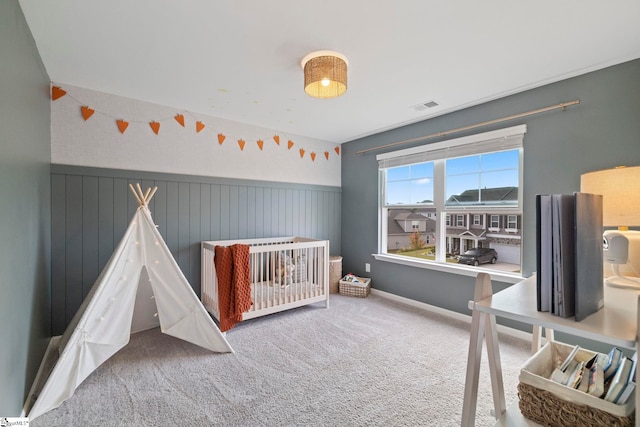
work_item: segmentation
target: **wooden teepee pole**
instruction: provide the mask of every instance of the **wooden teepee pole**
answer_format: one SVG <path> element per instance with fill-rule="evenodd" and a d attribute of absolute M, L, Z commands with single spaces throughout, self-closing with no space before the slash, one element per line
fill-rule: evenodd
<path fill-rule="evenodd" d="M 132 184 L 128 184 L 130 189 L 140 206 L 147 206 L 158 189 L 157 185 L 152 189 L 150 186 L 144 193 L 142 190 L 139 183 L 136 183 L 135 188 Z"/>

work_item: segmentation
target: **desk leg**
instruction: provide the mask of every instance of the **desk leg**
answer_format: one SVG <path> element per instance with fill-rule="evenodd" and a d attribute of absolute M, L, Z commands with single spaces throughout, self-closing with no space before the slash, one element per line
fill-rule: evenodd
<path fill-rule="evenodd" d="M 468 357 L 461 426 L 466 427 L 474 426 L 476 412 L 480 365 L 484 338 L 487 337 L 487 346 L 494 401 L 495 415 L 497 419 L 506 409 L 498 344 L 495 316 L 473 310 L 472 315 L 471 330 Z M 479 273 L 476 279 L 474 295 L 474 303 L 492 295 L 492 290 L 490 276 L 485 273 Z"/>
<path fill-rule="evenodd" d="M 538 325 L 534 325 L 532 332 L 532 340 L 531 355 L 535 354 L 542 346 L 542 327 Z M 545 334 L 546 342 L 554 341 L 554 333 L 553 329 L 548 328 L 544 328 Z"/>
<path fill-rule="evenodd" d="M 492 387 L 495 416 L 497 420 L 506 410 L 506 403 L 499 347 L 496 323 L 496 319 L 494 315 L 485 314 L 485 335 L 487 343 L 487 350 L 490 375 Z"/>
<path fill-rule="evenodd" d="M 638 347 L 638 334 L 640 334 L 640 296 L 638 296 L 638 302 L 636 316 L 637 316 L 636 321 L 636 351 L 640 350 Z M 640 393 L 636 387 L 636 427 L 640 427 L 640 417 L 638 414 L 638 408 L 640 408 Z M 637 372 L 636 374 L 636 384 L 638 381 Z"/>
<path fill-rule="evenodd" d="M 539 348 L 541 347 L 542 337 L 542 329 L 543 328 L 538 325 L 533 325 L 532 334 L 532 339 L 531 354 L 532 354 L 536 353 Z"/>

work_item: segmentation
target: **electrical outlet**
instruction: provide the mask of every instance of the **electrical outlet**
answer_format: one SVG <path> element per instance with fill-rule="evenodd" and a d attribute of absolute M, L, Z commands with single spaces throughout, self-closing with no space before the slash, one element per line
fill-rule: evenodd
<path fill-rule="evenodd" d="M 365 272 L 370 272 L 370 265 L 369 263 L 365 263 Z"/>

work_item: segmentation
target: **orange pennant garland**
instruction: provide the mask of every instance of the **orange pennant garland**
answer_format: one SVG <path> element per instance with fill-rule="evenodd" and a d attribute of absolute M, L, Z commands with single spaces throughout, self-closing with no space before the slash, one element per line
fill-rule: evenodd
<path fill-rule="evenodd" d="M 56 100 L 66 95 L 68 92 L 57 86 L 51 86 L 51 92 L 52 100 Z M 81 106 L 81 113 L 84 120 L 86 121 L 93 116 L 95 110 L 87 106 Z M 118 128 L 121 134 L 124 134 L 130 123 L 122 119 L 116 120 Z M 148 124 L 153 132 L 159 136 L 160 122 L 152 121 Z M 184 114 L 177 114 L 173 117 L 181 126 L 185 127 Z M 195 121 L 196 133 L 200 133 L 206 126 L 202 121 Z M 221 146 L 227 137 L 222 133 L 218 133 L 216 138 Z M 241 151 L 243 151 L 247 142 L 243 139 L 238 139 L 237 142 Z M 260 150 L 264 151 L 264 139 L 258 139 L 256 143 Z M 276 144 L 280 145 L 280 135 L 275 135 L 272 137 Z M 304 158 L 306 152 L 304 148 L 299 148 L 299 152 L 300 158 Z M 295 144 L 293 140 L 288 140 L 288 149 L 291 150 Z M 311 160 L 315 161 L 317 156 L 317 152 L 310 152 Z M 324 156 L 328 161 L 330 156 L 330 151 L 324 151 Z M 337 155 L 340 155 L 340 146 L 335 146 L 334 150 Z"/>
<path fill-rule="evenodd" d="M 52 86 L 51 92 L 52 100 L 54 101 L 64 96 L 67 92 L 59 87 L 55 86 Z"/>
<path fill-rule="evenodd" d="M 149 123 L 149 124 L 151 128 L 156 135 L 158 135 L 160 126 L 160 123 L 158 122 L 153 121 Z"/>
<path fill-rule="evenodd" d="M 117 124 L 120 131 L 123 135 L 127 128 L 129 123 L 123 120 L 117 120 Z"/>
<path fill-rule="evenodd" d="M 85 121 L 86 121 L 94 114 L 94 110 L 90 108 L 87 106 L 82 106 L 81 109 L 82 116 Z"/>

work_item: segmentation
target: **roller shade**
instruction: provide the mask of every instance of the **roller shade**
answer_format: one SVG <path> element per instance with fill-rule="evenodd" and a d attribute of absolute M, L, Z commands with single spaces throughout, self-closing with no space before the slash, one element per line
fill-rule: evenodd
<path fill-rule="evenodd" d="M 523 147 L 523 139 L 526 132 L 526 124 L 456 139 L 448 141 L 439 142 L 387 153 L 376 155 L 379 169 L 383 169 L 457 157 L 467 156 L 495 151 L 503 151 Z"/>

